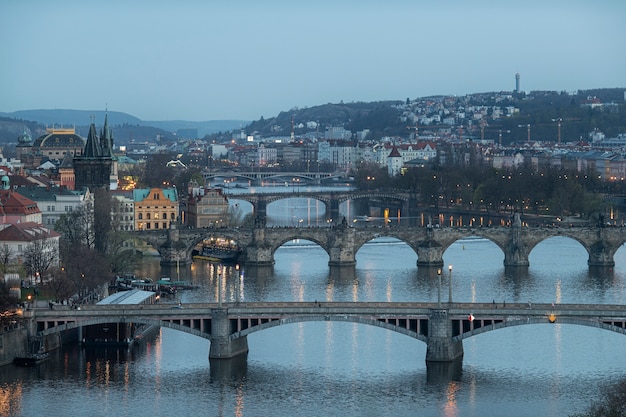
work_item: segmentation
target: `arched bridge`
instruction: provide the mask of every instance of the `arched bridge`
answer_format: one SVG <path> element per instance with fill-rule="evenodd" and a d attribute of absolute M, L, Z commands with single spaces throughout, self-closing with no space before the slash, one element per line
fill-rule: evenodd
<path fill-rule="evenodd" d="M 486 332 L 519 325 L 557 323 L 589 326 L 626 334 L 626 305 L 546 304 L 509 304 L 497 307 L 489 303 L 444 303 L 372 302 L 258 302 L 254 303 L 212 304 L 185 304 L 179 309 L 166 304 L 146 305 L 95 305 L 85 306 L 78 310 L 67 308 L 29 310 L 23 313 L 30 322 L 31 334 L 41 337 L 90 325 L 112 323 L 142 323 L 168 327 L 211 340 L 209 357 L 217 359 L 231 358 L 248 352 L 247 335 L 273 327 L 293 323 L 315 321 L 339 321 L 377 326 L 415 338 L 427 344 L 426 360 L 433 362 L 452 361 L 463 357 L 462 340 Z"/>
<path fill-rule="evenodd" d="M 240 261 L 252 265 L 273 265 L 275 251 L 287 242 L 297 239 L 312 241 L 324 249 L 329 256 L 329 265 L 345 266 L 356 264 L 356 253 L 365 243 L 380 237 L 396 238 L 410 246 L 417 255 L 417 266 L 443 267 L 443 254 L 448 247 L 458 240 L 473 236 L 487 239 L 494 243 L 504 252 L 504 266 L 529 266 L 529 254 L 541 241 L 558 236 L 568 237 L 580 243 L 588 253 L 588 266 L 610 267 L 615 265 L 614 256 L 617 251 L 626 241 L 626 228 L 616 227 L 601 228 L 597 227 L 529 227 L 520 225 L 483 227 L 449 227 L 441 228 L 409 226 L 405 227 L 388 227 L 354 228 L 344 223 L 333 227 L 315 228 L 276 227 L 270 228 L 259 226 L 252 228 L 178 229 L 175 224 L 169 229 L 133 232 L 134 237 L 142 239 L 159 251 L 162 265 L 184 264 L 190 262 L 193 248 L 204 239 L 210 237 L 221 237 L 236 241 L 244 252 Z"/>
<path fill-rule="evenodd" d="M 325 180 L 334 179 L 348 179 L 348 173 L 344 171 L 330 173 L 326 172 L 294 172 L 250 171 L 223 171 L 219 172 L 203 172 L 202 175 L 205 181 L 217 178 L 224 178 L 228 179 L 237 178 L 244 180 L 250 181 L 254 184 L 259 185 L 262 181 L 287 180 L 291 183 L 293 178 L 297 178 L 318 184 Z"/>
<path fill-rule="evenodd" d="M 267 206 L 273 202 L 293 198 L 304 198 L 316 200 L 322 203 L 325 208 L 325 219 L 336 223 L 341 222 L 340 205 L 345 202 L 363 199 L 376 199 L 388 202 L 395 202 L 409 223 L 415 226 L 418 222 L 418 218 L 426 217 L 418 210 L 417 195 L 413 193 L 400 192 L 390 189 L 385 190 L 331 191 L 318 191 L 312 192 L 302 191 L 298 188 L 291 188 L 290 192 L 236 194 L 228 193 L 228 197 L 249 202 L 252 206 L 252 210 L 258 223 L 265 224 L 267 216 Z"/>

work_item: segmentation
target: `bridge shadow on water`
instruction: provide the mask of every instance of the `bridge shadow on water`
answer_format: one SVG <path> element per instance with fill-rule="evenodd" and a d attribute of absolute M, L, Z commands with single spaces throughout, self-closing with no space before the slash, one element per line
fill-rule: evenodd
<path fill-rule="evenodd" d="M 243 380 L 247 375 L 248 368 L 247 355 L 241 355 L 231 359 L 209 359 L 210 373 L 211 382 L 227 382 L 235 380 Z"/>
<path fill-rule="evenodd" d="M 458 359 L 450 362 L 427 362 L 426 366 L 427 368 L 427 383 L 436 385 L 448 383 L 452 381 L 460 381 L 462 376 L 462 359 Z"/>

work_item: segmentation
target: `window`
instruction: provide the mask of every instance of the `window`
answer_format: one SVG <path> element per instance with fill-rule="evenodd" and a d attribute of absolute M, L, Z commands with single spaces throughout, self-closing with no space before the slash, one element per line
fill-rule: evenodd
<path fill-rule="evenodd" d="M 143 213 L 139 213 L 138 215 L 138 219 L 141 220 L 143 219 Z"/>
<path fill-rule="evenodd" d="M 162 227 L 163 229 L 167 229 L 167 227 L 168 227 L 166 222 L 163 222 Z"/>
<path fill-rule="evenodd" d="M 146 229 L 151 229 L 151 225 L 148 221 L 148 223 L 146 223 Z"/>
<path fill-rule="evenodd" d="M 173 220 L 175 220 L 175 213 L 171 213 L 170 219 Z"/>
<path fill-rule="evenodd" d="M 146 214 L 146 219 L 149 219 L 147 220 L 151 219 L 151 214 L 149 213 Z"/>

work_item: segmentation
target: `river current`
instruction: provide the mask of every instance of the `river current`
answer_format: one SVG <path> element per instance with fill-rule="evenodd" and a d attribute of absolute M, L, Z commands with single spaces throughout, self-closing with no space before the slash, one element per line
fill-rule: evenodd
<path fill-rule="evenodd" d="M 451 379 L 430 376 L 425 365 L 425 343 L 381 328 L 340 322 L 311 322 L 274 327 L 248 336 L 249 353 L 246 359 L 221 366 L 208 362 L 209 341 L 170 329 L 161 329 L 154 338 L 131 350 L 90 350 L 68 345 L 53 353 L 51 359 L 34 368 L 19 368 L 11 365 L 0 368 L 0 416 L 58 416 L 72 414 L 95 416 L 337 416 L 443 416 L 518 417 L 527 416 L 560 417 L 583 411 L 589 403 L 597 399 L 602 387 L 626 377 L 626 338 L 622 335 L 585 326 L 554 324 L 520 326 L 489 332 L 464 340 L 463 368 Z M 215 301 L 220 283 L 224 300 L 261 301 L 437 301 L 439 287 L 436 273 L 416 266 L 417 255 L 404 243 L 381 237 L 359 249 L 355 268 L 330 269 L 326 252 L 310 242 L 292 242 L 277 250 L 273 268 L 236 268 L 195 261 L 190 267 L 162 271 L 158 258 L 147 258 L 138 273 L 152 277 L 175 274 L 198 285 L 199 289 L 183 291 L 169 303 Z M 444 253 L 443 300 L 447 302 L 449 278 L 454 301 L 492 302 L 623 303 L 626 279 L 626 250 L 622 247 L 616 254 L 616 267 L 606 270 L 589 270 L 586 252 L 579 243 L 567 238 L 552 238 L 538 245 L 530 255 L 530 267 L 521 273 L 504 269 L 501 249 L 485 239 L 471 238 L 456 242 Z"/>

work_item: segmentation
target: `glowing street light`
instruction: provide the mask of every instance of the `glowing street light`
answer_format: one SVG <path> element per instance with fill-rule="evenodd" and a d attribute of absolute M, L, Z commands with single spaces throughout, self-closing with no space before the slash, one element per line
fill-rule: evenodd
<path fill-rule="evenodd" d="M 449 265 L 448 267 L 449 275 L 448 279 L 449 283 L 449 303 L 452 303 L 452 269 L 453 269 L 452 265 Z"/>
<path fill-rule="evenodd" d="M 438 307 L 441 307 L 441 275 L 442 271 L 441 268 L 439 268 L 437 269 L 438 281 Z"/>

